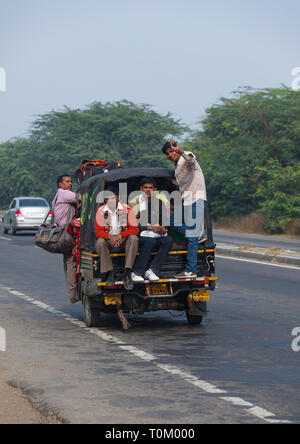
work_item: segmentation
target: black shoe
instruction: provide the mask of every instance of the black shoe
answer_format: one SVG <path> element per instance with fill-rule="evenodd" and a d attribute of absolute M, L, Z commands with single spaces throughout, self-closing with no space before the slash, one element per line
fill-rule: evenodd
<path fill-rule="evenodd" d="M 76 295 L 75 295 L 71 297 L 70 300 L 71 303 L 74 304 L 80 301 L 80 298 Z"/>
<path fill-rule="evenodd" d="M 107 287 L 111 287 L 115 285 L 116 281 L 116 277 L 114 271 L 110 271 L 108 275 L 106 281 L 106 285 Z"/>
<path fill-rule="evenodd" d="M 124 286 L 127 291 L 132 291 L 134 288 L 134 284 L 131 276 L 131 272 L 126 272 L 124 275 Z"/>

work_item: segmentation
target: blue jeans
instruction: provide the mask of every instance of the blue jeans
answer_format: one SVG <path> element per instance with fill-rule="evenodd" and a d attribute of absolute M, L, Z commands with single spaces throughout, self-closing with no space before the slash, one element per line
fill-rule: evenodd
<path fill-rule="evenodd" d="M 173 215 L 171 215 L 171 228 L 184 235 L 188 241 L 188 249 L 187 258 L 186 271 L 191 272 L 196 272 L 197 267 L 199 238 L 202 237 L 204 225 L 204 201 L 201 199 L 191 205 L 178 207 L 175 210 Z"/>
<path fill-rule="evenodd" d="M 168 254 L 172 247 L 173 243 L 173 239 L 169 236 L 162 237 L 156 239 L 154 238 L 142 237 L 142 235 L 139 239 L 139 249 L 140 255 L 137 257 L 134 268 L 134 273 L 140 276 L 144 276 L 146 271 L 153 251 L 157 250 L 158 252 L 151 264 L 151 269 L 156 275 L 160 275 L 161 268 L 164 263 L 168 260 Z"/>

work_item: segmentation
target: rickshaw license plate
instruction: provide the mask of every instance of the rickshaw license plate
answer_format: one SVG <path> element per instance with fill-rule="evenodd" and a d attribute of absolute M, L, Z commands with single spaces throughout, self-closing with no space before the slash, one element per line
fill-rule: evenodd
<path fill-rule="evenodd" d="M 210 298 L 209 291 L 205 291 L 207 290 L 203 291 L 195 291 L 192 293 L 192 297 L 194 302 L 209 302 Z"/>
<path fill-rule="evenodd" d="M 152 284 L 148 286 L 151 295 L 167 295 L 168 293 L 168 289 L 166 284 Z"/>
<path fill-rule="evenodd" d="M 121 297 L 115 296 L 105 296 L 104 301 L 106 306 L 107 305 L 121 305 L 122 303 Z"/>

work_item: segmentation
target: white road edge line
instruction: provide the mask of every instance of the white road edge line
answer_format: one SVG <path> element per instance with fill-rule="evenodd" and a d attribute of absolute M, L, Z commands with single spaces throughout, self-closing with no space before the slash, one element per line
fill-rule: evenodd
<path fill-rule="evenodd" d="M 70 315 L 54 308 L 40 301 L 34 299 L 16 290 L 13 290 L 5 286 L 0 283 L 0 289 L 4 290 L 17 297 L 42 309 L 56 316 L 64 318 L 67 321 L 83 329 L 91 334 L 95 335 L 105 341 L 114 343 L 121 349 L 147 362 L 152 362 L 160 369 L 181 379 L 207 393 L 213 395 L 228 394 L 227 391 L 218 388 L 206 381 L 198 379 L 197 377 L 185 372 L 179 368 L 171 365 L 157 363 L 158 358 L 135 347 L 127 345 L 122 341 L 104 332 L 99 329 L 86 327 L 85 323 Z M 222 396 L 218 399 L 239 407 L 250 407 L 243 409 L 243 413 L 248 413 L 268 423 L 275 424 L 291 424 L 291 422 L 287 420 L 274 419 L 276 418 L 275 414 L 237 397 Z"/>
<path fill-rule="evenodd" d="M 11 241 L 13 239 L 7 238 L 0 236 L 0 239 L 8 241 Z"/>
<path fill-rule="evenodd" d="M 271 266 L 276 267 L 287 268 L 291 269 L 298 270 L 300 269 L 300 267 L 290 265 L 286 265 L 276 264 L 268 262 L 257 260 L 241 258 L 239 258 L 228 256 L 218 254 L 217 253 L 215 257 L 218 258 L 223 259 L 221 258 L 227 259 L 245 262 L 255 263 L 258 264 Z"/>

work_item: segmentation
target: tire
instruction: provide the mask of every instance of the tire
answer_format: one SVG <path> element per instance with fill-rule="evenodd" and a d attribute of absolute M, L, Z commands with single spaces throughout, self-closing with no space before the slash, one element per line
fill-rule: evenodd
<path fill-rule="evenodd" d="M 10 224 L 10 231 L 12 235 L 16 235 L 16 231 L 17 232 L 15 228 L 13 226 L 12 221 Z"/>
<path fill-rule="evenodd" d="M 189 314 L 187 313 L 189 312 L 186 312 L 187 320 L 189 325 L 200 325 L 202 323 L 203 317 L 204 316 L 193 316 Z"/>
<path fill-rule="evenodd" d="M 8 230 L 5 226 L 4 222 L 2 220 L 2 224 L 3 232 L 4 234 L 8 234 Z"/>
<path fill-rule="evenodd" d="M 100 317 L 100 310 L 95 308 L 92 308 L 90 304 L 89 299 L 87 296 L 83 295 L 83 301 L 82 299 L 84 315 L 84 319 L 86 326 L 90 328 L 99 327 L 101 322 Z"/>

